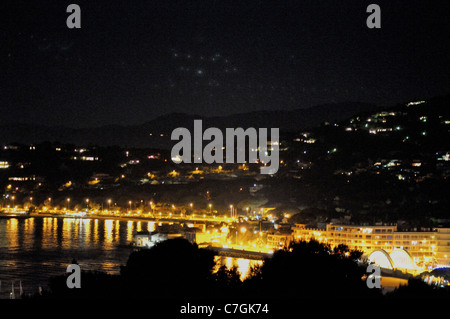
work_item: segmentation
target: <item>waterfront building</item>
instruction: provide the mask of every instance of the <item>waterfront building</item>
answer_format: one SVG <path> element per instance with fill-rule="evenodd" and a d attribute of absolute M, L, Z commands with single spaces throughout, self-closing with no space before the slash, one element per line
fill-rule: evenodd
<path fill-rule="evenodd" d="M 187 239 L 189 242 L 194 243 L 196 242 L 196 230 L 187 230 L 182 232 L 172 231 L 168 231 L 146 232 L 137 232 L 133 235 L 132 246 L 138 248 L 150 248 L 159 243 L 169 239 L 182 238 Z"/>
<path fill-rule="evenodd" d="M 267 237 L 267 246 L 274 249 L 282 249 L 288 247 L 291 242 L 292 242 L 294 238 L 293 239 L 292 231 L 288 231 L 283 229 L 281 230 L 272 230 L 268 232 Z"/>
<path fill-rule="evenodd" d="M 412 261 L 421 269 L 450 266 L 450 228 L 415 229 L 411 231 L 401 231 L 397 229 L 397 225 L 376 225 L 372 226 L 350 225 L 328 223 L 324 229 L 316 228 L 308 228 L 303 224 L 296 224 L 293 230 L 293 236 L 295 241 L 304 240 L 308 241 L 314 239 L 320 242 L 329 244 L 333 247 L 343 244 L 352 249 L 363 251 L 364 256 L 370 257 L 375 252 L 384 252 L 392 265 L 394 263 L 388 255 L 401 250 L 411 257 Z M 402 256 L 406 256 L 403 252 Z"/>

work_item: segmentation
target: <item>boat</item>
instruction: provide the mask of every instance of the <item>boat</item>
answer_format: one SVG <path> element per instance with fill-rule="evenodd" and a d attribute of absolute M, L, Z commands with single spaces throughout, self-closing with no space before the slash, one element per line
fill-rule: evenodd
<path fill-rule="evenodd" d="M 29 211 L 25 210 L 16 209 L 12 209 L 6 210 L 8 209 L 4 209 L 0 211 L 0 218 L 29 218 L 30 216 L 30 215 Z"/>

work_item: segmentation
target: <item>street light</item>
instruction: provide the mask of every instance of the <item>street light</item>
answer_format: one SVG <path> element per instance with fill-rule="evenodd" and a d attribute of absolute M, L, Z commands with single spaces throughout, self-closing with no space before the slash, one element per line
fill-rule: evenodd
<path fill-rule="evenodd" d="M 211 203 L 207 206 L 209 206 L 210 213 L 211 215 L 212 210 L 211 212 L 212 208 L 212 204 Z"/>
<path fill-rule="evenodd" d="M 154 212 L 153 207 L 153 203 L 151 200 L 149 203 L 152 215 L 153 215 Z"/>
<path fill-rule="evenodd" d="M 69 207 L 70 203 L 70 198 L 67 198 L 67 210 L 69 210 L 69 209 L 70 205 Z"/>
<path fill-rule="evenodd" d="M 132 209 L 132 201 L 129 201 L 130 209 L 130 213 Z"/>
<path fill-rule="evenodd" d="M 85 202 L 86 200 L 86 208 L 89 209 L 89 198 L 86 198 Z"/>
<path fill-rule="evenodd" d="M 109 199 L 107 200 L 108 204 L 108 211 L 110 211 L 110 209 L 111 201 L 113 200 Z"/>

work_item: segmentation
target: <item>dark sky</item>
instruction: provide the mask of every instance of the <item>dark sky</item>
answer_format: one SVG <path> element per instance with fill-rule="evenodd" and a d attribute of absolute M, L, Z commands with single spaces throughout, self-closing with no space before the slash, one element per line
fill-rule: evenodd
<path fill-rule="evenodd" d="M 266 109 L 294 109 L 334 102 L 359 101 L 384 105 L 449 93 L 450 83 L 450 10 L 446 1 L 313 0 L 285 1 L 281 0 L 247 1 L 148 1 L 144 0 L 46 1 L 38 0 L 22 1 L 4 1 L 0 4 L 1 32 L 0 124 L 16 122 L 81 127 L 115 124 L 140 124 L 157 116 L 174 112 L 182 112 L 206 115 L 221 115 Z M 81 29 L 68 29 L 66 25 L 66 8 L 71 2 L 81 6 Z M 366 8 L 371 2 L 381 6 L 381 29 L 369 29 L 366 25 Z"/>

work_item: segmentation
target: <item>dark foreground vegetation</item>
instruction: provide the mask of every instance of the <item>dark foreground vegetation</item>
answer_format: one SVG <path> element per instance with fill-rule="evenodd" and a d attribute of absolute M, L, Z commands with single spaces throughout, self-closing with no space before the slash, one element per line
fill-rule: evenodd
<path fill-rule="evenodd" d="M 224 266 L 215 271 L 214 253 L 196 246 L 183 239 L 173 239 L 158 244 L 151 249 L 134 252 L 130 255 L 126 265 L 121 267 L 120 275 L 111 275 L 100 272 L 82 272 L 80 289 L 69 289 L 66 284 L 67 274 L 50 279 L 49 290 L 32 297 L 38 299 L 50 299 L 83 298 L 92 299 L 117 298 L 161 299 L 224 298 L 254 298 L 285 299 L 308 298 L 316 299 L 357 298 L 438 297 L 450 297 L 449 290 L 433 288 L 418 280 L 411 280 L 409 285 L 398 289 L 394 292 L 383 296 L 379 289 L 369 289 L 363 279 L 367 266 L 356 261 L 361 257 L 361 252 L 348 250 L 345 245 L 332 249 L 327 245 L 315 241 L 294 243 L 288 249 L 275 252 L 272 258 L 266 260 L 260 267 L 252 268 L 250 276 L 244 281 L 240 281 L 240 275 L 236 268 L 228 269 Z"/>

